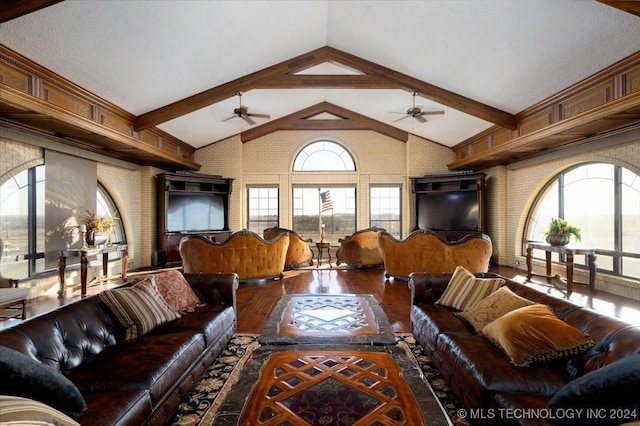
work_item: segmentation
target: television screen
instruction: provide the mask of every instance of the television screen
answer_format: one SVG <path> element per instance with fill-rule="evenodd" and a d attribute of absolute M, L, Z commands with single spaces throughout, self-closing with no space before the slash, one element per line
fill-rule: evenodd
<path fill-rule="evenodd" d="M 169 194 L 167 225 L 167 232 L 196 231 L 221 230 L 225 228 L 224 213 L 224 198 L 222 195 L 208 194 L 196 194 L 192 193 L 182 194 L 176 194 Z"/>
<path fill-rule="evenodd" d="M 479 230 L 479 208 L 476 191 L 460 191 L 458 192 L 437 192 L 418 194 L 417 199 L 417 224 L 420 229 L 449 230 L 475 231 Z"/>

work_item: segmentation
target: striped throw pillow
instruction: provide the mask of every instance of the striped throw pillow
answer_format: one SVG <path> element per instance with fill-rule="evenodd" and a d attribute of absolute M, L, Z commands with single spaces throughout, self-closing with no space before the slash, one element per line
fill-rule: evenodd
<path fill-rule="evenodd" d="M 447 287 L 439 300 L 434 303 L 462 311 L 470 308 L 476 305 L 483 299 L 505 284 L 504 279 L 498 278 L 477 278 L 462 266 L 458 266 L 455 270 L 451 277 Z"/>
<path fill-rule="evenodd" d="M 71 418 L 59 411 L 41 402 L 25 398 L 14 396 L 0 395 L 0 423 L 10 425 L 30 425 L 28 426 L 41 425 L 72 426 L 80 426 L 80 424 Z"/>
<path fill-rule="evenodd" d="M 109 290 L 100 293 L 100 297 L 126 329 L 125 341 L 131 341 L 143 336 L 160 325 L 177 319 L 181 316 L 172 310 L 161 296 L 156 286 L 154 278 L 150 277 L 129 288 Z"/>

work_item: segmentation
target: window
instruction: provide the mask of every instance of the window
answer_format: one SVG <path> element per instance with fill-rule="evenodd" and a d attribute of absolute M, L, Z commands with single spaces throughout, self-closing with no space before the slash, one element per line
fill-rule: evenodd
<path fill-rule="evenodd" d="M 561 217 L 581 228 L 582 244 L 597 249 L 597 265 L 599 269 L 618 275 L 640 278 L 640 176 L 623 167 L 602 163 L 588 163 L 566 170 L 550 181 L 540 193 L 531 211 L 527 226 L 526 238 L 532 240 L 544 240 L 547 227 L 551 217 Z M 555 253 L 553 259 L 563 261 Z"/>
<path fill-rule="evenodd" d="M 323 188 L 293 187 L 293 229 L 306 237 L 319 241 L 321 224 L 325 225 L 326 240 L 336 242 L 337 240 L 351 234 L 356 231 L 356 187 L 339 187 Z M 320 194 L 325 194 L 325 210 L 321 212 L 323 201 Z M 331 202 L 331 209 L 326 202 L 326 197 L 327 191 Z"/>
<path fill-rule="evenodd" d="M 370 186 L 370 225 L 385 229 L 396 238 L 401 239 L 401 188 L 398 186 Z"/>
<path fill-rule="evenodd" d="M 0 275 L 13 278 L 19 278 L 30 277 L 46 271 L 44 259 L 45 249 L 45 165 L 40 165 L 19 173 L 0 186 L 0 236 L 3 248 L 0 259 Z M 98 185 L 96 196 L 96 212 L 100 215 L 120 218 L 115 204 L 103 186 Z M 116 224 L 112 238 L 114 242 L 122 242 L 126 241 L 122 220 L 116 220 Z"/>
<path fill-rule="evenodd" d="M 248 202 L 247 229 L 262 235 L 264 229 L 279 226 L 278 200 L 279 192 L 277 187 L 249 187 L 247 191 Z"/>
<path fill-rule="evenodd" d="M 306 146 L 296 157 L 293 167 L 293 171 L 355 171 L 355 163 L 350 153 L 343 147 L 335 142 L 327 141 L 317 141 Z"/>

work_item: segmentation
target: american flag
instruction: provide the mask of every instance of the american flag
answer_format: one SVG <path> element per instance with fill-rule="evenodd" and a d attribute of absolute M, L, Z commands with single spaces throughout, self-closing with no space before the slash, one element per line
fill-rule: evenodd
<path fill-rule="evenodd" d="M 322 201 L 321 208 L 321 212 L 323 212 L 327 210 L 332 210 L 333 208 L 329 190 L 324 191 L 326 192 L 322 192 L 320 193 L 321 203 Z"/>

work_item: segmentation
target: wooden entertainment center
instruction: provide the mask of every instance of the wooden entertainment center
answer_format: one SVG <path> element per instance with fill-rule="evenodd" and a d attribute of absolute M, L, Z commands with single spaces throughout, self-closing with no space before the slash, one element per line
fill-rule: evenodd
<path fill-rule="evenodd" d="M 486 232 L 485 193 L 485 173 L 454 172 L 452 173 L 430 174 L 420 177 L 411 178 L 415 209 L 413 230 L 429 228 L 449 241 L 455 241 L 469 234 L 480 234 Z"/>
<path fill-rule="evenodd" d="M 220 176 L 195 173 L 167 173 L 157 175 L 157 198 L 158 204 L 157 215 L 157 259 L 153 259 L 156 266 L 176 266 L 181 264 L 179 249 L 180 240 L 185 236 L 196 235 L 204 236 L 215 242 L 225 241 L 233 232 L 229 227 L 229 196 L 232 190 L 232 178 L 224 178 Z"/>

